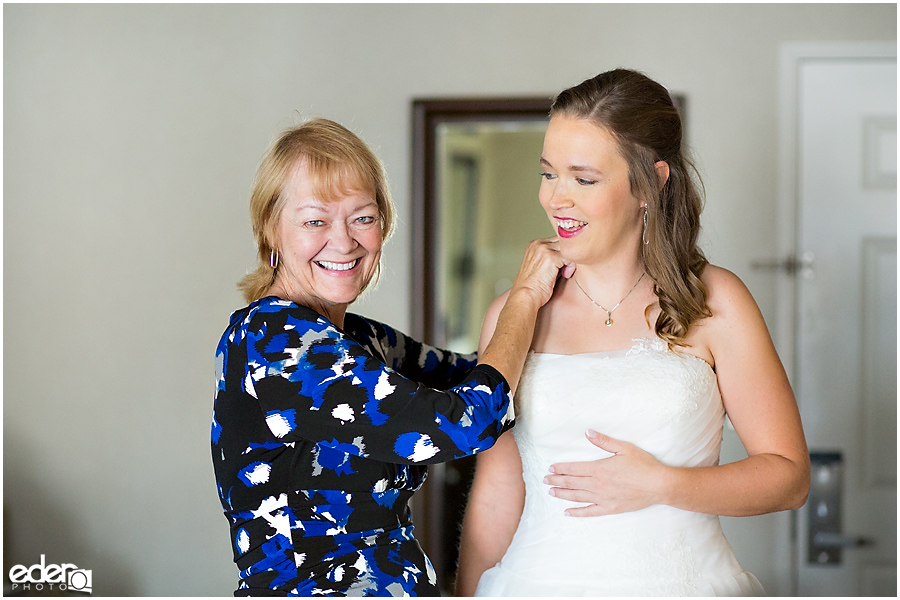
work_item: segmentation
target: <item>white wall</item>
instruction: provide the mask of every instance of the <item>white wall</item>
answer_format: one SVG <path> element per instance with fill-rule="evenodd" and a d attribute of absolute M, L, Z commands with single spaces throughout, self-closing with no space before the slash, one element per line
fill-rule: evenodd
<path fill-rule="evenodd" d="M 230 595 L 236 579 L 224 518 L 216 497 L 208 443 L 215 345 L 230 312 L 242 304 L 233 284 L 254 262 L 247 216 L 248 187 L 257 162 L 269 140 L 296 117 L 326 116 L 346 124 L 369 142 L 386 163 L 399 211 L 399 230 L 387 247 L 381 284 L 356 310 L 406 329 L 409 325 L 411 100 L 418 97 L 551 94 L 604 70 L 622 65 L 643 70 L 688 98 L 688 128 L 708 190 L 704 242 L 709 258 L 743 276 L 768 317 L 774 314 L 774 278 L 748 269 L 751 258 L 770 255 L 775 247 L 777 51 L 780 42 L 814 40 L 896 40 L 896 5 L 712 5 L 42 5 L 8 4 L 3 7 L 4 59 L 4 428 L 4 573 L 14 564 L 69 562 L 93 571 L 96 595 Z M 733 527 L 740 559 L 766 583 L 776 576 L 768 542 L 775 521 L 766 517 Z"/>

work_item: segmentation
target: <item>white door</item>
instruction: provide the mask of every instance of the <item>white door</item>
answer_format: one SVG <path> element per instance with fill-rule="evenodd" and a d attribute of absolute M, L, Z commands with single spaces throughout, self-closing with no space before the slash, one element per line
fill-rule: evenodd
<path fill-rule="evenodd" d="M 796 249 L 800 262 L 796 278 L 796 333 L 793 380 L 813 461 L 811 501 L 798 513 L 797 593 L 802 596 L 897 596 L 897 251 L 897 217 L 896 48 L 891 56 L 806 57 L 796 61 Z"/>

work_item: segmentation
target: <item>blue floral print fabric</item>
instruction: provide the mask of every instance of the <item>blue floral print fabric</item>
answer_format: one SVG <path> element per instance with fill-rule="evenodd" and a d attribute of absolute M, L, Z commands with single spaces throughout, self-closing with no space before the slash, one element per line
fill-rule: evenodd
<path fill-rule="evenodd" d="M 212 454 L 220 499 L 230 526 L 234 558 L 241 575 L 236 595 L 440 595 L 433 568 L 415 538 L 407 501 L 426 479 L 426 464 L 448 461 L 489 448 L 513 422 L 510 391 L 505 379 L 492 366 L 475 364 L 474 356 L 450 353 L 416 342 L 386 325 L 347 313 L 343 331 L 309 308 L 268 296 L 234 313 L 217 349 L 217 385 L 212 424 Z"/>

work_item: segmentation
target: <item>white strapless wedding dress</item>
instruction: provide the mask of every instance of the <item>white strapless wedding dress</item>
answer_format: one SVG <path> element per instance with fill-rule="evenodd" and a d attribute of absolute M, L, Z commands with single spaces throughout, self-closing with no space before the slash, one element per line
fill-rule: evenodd
<path fill-rule="evenodd" d="M 552 497 L 543 481 L 553 463 L 593 460 L 611 455 L 591 444 L 584 436 L 588 428 L 637 445 L 665 464 L 690 467 L 718 465 L 725 416 L 714 371 L 703 359 L 668 350 L 662 339 L 639 339 L 629 350 L 571 355 L 529 353 L 518 391 L 517 423 L 513 430 L 522 459 L 526 494 L 524 511 L 513 540 L 501 562 L 483 574 L 475 594 L 479 596 L 693 596 L 765 595 L 759 581 L 740 566 L 721 530 L 718 517 L 659 505 L 623 514 L 585 518 L 564 516 L 565 508 L 585 505 Z"/>

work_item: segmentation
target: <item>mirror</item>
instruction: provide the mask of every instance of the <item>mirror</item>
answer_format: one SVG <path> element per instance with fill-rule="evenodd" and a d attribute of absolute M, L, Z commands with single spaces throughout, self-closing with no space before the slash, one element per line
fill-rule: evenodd
<path fill-rule="evenodd" d="M 551 98 L 533 98 L 464 100 L 420 100 L 414 102 L 414 162 L 413 335 L 427 342 L 461 352 L 472 352 L 477 346 L 484 312 L 495 297 L 510 287 L 529 240 L 554 234 L 537 198 L 540 156 L 551 103 Z"/>
<path fill-rule="evenodd" d="M 413 334 L 418 340 L 467 354 L 477 349 L 483 317 L 490 303 L 510 286 L 519 268 L 528 240 L 553 235 L 553 230 L 537 198 L 541 172 L 539 162 L 552 99 L 548 98 L 419 100 L 414 102 L 413 197 Z M 453 595 L 459 533 L 465 503 L 474 470 L 474 456 L 429 468 L 429 477 L 423 489 L 414 496 L 412 508 L 417 526 L 416 535 L 432 562 L 445 595 Z"/>

